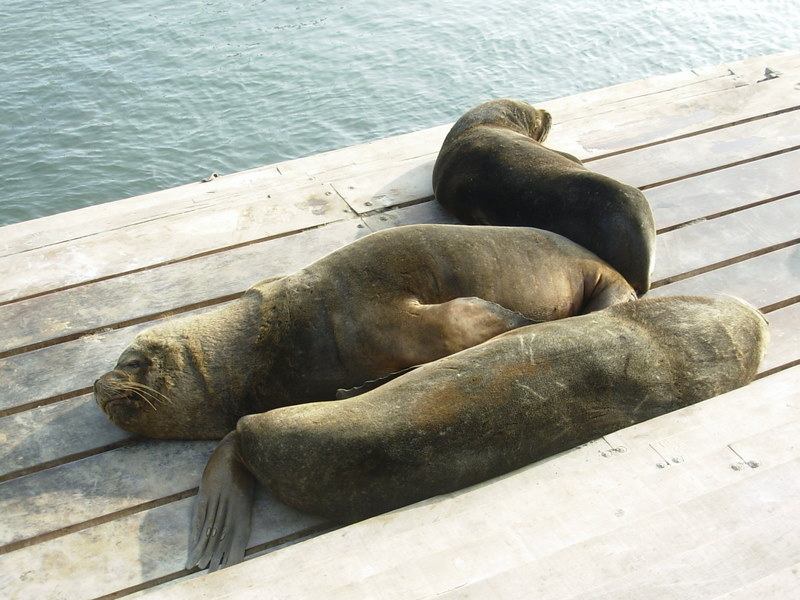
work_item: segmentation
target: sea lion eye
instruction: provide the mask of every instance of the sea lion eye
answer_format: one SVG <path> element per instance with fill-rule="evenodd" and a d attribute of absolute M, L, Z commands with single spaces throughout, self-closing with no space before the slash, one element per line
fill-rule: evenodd
<path fill-rule="evenodd" d="M 146 367 L 149 367 L 152 363 L 148 360 L 135 359 L 127 362 L 123 365 L 123 368 L 134 369 L 138 369 Z"/>

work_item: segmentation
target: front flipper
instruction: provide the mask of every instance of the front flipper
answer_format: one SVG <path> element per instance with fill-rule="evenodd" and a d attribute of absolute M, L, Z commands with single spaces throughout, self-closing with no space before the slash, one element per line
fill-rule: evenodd
<path fill-rule="evenodd" d="M 238 457 L 238 433 L 234 430 L 223 439 L 213 453 L 204 471 L 198 493 L 189 541 L 189 556 L 185 568 L 190 569 L 196 565 L 201 569 L 208 566 L 210 572 L 239 562 L 243 559 L 250 533 L 255 478 Z"/>
<path fill-rule="evenodd" d="M 538 323 L 517 312 L 508 309 L 496 303 L 476 297 L 461 297 L 439 304 L 418 305 L 417 312 L 427 335 L 431 332 L 436 332 L 445 348 L 443 352 L 439 350 L 439 356 L 418 361 L 419 364 L 472 347 L 500 334 L 523 326 Z M 433 352 L 436 345 L 431 344 L 430 347 Z"/>

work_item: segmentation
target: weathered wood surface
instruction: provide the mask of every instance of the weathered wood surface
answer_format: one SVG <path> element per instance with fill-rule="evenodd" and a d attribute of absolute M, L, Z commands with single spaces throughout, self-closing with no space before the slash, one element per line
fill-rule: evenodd
<path fill-rule="evenodd" d="M 309 598 L 324 593 L 325 598 L 620 598 L 714 598 L 797 563 L 800 464 L 794 440 L 800 429 L 797 389 L 800 371 L 797 367 L 696 406 L 675 419 L 662 418 L 616 433 L 611 446 L 606 438 L 463 492 L 426 502 L 292 547 L 259 560 L 257 569 L 246 565 L 158 592 L 162 598 L 258 598 L 267 591 L 279 598 Z M 768 413 L 754 422 L 740 417 L 762 409 Z M 655 448 L 652 440 L 663 440 L 670 450 Z"/>
<path fill-rule="evenodd" d="M 556 121 L 548 144 L 586 159 L 588 167 L 642 187 L 653 207 L 659 231 L 654 295 L 689 293 L 738 296 L 769 312 L 773 341 L 756 383 L 726 396 L 623 431 L 476 488 L 332 532 L 211 576 L 184 572 L 189 513 L 199 476 L 213 442 L 153 442 L 119 431 L 103 417 L 89 393 L 93 379 L 108 368 L 137 331 L 173 314 L 206 309 L 235 298 L 259 279 L 287 273 L 371 231 L 409 223 L 454 221 L 431 200 L 430 171 L 448 125 L 431 129 L 0 229 L 0 390 L 0 588 L 9 598 L 117 598 L 162 584 L 152 592 L 180 598 L 269 595 L 277 597 L 534 597 L 686 597 L 685 584 L 699 597 L 740 597 L 798 586 L 798 456 L 800 256 L 798 228 L 800 181 L 800 53 L 794 52 L 636 82 L 544 103 Z M 249 552 L 261 553 L 331 527 L 281 506 L 262 490 Z M 762 83 L 765 66 L 783 74 Z"/>

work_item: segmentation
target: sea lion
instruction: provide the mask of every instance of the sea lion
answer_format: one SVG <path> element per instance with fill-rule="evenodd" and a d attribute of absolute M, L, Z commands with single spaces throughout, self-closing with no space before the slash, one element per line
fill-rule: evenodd
<path fill-rule="evenodd" d="M 600 312 L 516 329 L 456 354 L 425 365 L 363 395 L 333 402 L 301 404 L 243 417 L 215 451 L 202 478 L 187 567 L 210 564 L 214 568 L 240 560 L 246 547 L 254 476 L 287 505 L 339 521 L 350 522 L 489 479 L 620 429 L 745 385 L 754 378 L 768 339 L 767 320 L 756 310 L 738 302 L 695 297 L 664 297 L 617 305 Z"/>
<path fill-rule="evenodd" d="M 527 228 L 471 227 L 460 225 L 414 225 L 377 232 L 334 252 L 294 274 L 255 285 L 239 299 L 207 314 L 171 321 L 140 334 L 122 354 L 115 368 L 97 380 L 94 394 L 99 405 L 118 427 L 150 437 L 174 439 L 220 439 L 234 428 L 239 417 L 298 402 L 333 400 L 339 388 L 350 388 L 473 346 L 505 331 L 534 322 L 556 319 L 599 309 L 635 298 L 635 293 L 620 275 L 585 249 L 554 233 Z"/>
<path fill-rule="evenodd" d="M 445 139 L 434 166 L 432 179 L 435 198 L 462 222 L 470 224 L 531 226 L 556 232 L 587 248 L 620 272 L 641 296 L 648 290 L 654 263 L 655 229 L 652 211 L 644 195 L 636 188 L 586 169 L 578 158 L 541 145 L 550 130 L 551 115 L 519 100 L 496 99 L 478 105 L 465 113 L 454 125 Z"/>

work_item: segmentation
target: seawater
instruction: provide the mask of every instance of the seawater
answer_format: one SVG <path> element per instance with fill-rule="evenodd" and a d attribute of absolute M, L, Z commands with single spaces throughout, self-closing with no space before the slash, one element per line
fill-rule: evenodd
<path fill-rule="evenodd" d="M 454 121 L 470 106 L 499 95 L 537 101 L 657 75 L 800 47 L 800 3 L 795 0 L 663 0 L 497 0 L 425 0 L 352 2 L 255 0 L 143 0 L 111 3 L 106 0 L 0 0 L 0 224 L 6 224 L 171 187 L 200 179 L 213 172 L 228 173 Z"/>

